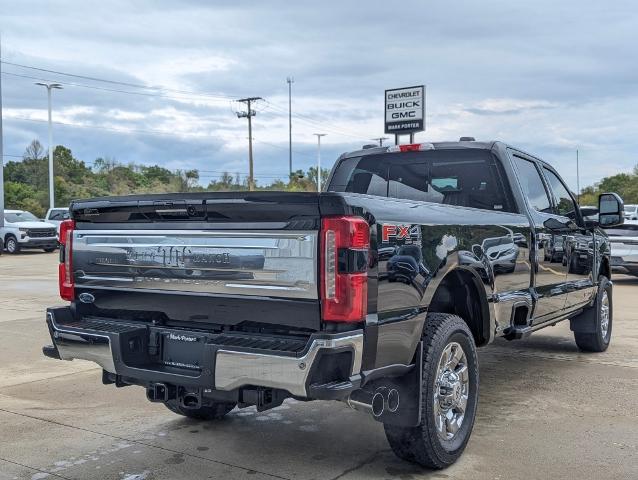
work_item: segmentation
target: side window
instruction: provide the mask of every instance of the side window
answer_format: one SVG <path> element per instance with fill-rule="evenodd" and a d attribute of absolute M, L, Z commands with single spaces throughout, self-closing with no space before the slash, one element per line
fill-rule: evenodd
<path fill-rule="evenodd" d="M 547 213 L 553 213 L 547 192 L 543 183 L 539 172 L 534 163 L 521 157 L 514 155 L 513 158 L 519 173 L 519 178 L 524 195 L 526 196 L 531 207 L 540 212 Z"/>
<path fill-rule="evenodd" d="M 387 166 L 378 162 L 374 162 L 369 158 L 353 158 L 345 160 L 343 167 L 337 173 L 336 177 L 332 183 L 331 187 L 343 185 L 342 191 L 364 194 L 382 196 L 387 196 Z M 345 179 L 340 177 L 345 173 L 350 173 Z"/>
<path fill-rule="evenodd" d="M 52 220 L 63 220 L 69 218 L 68 212 L 65 210 L 52 210 L 50 214 L 49 219 Z"/>
<path fill-rule="evenodd" d="M 575 204 L 568 190 L 563 183 L 554 172 L 546 168 L 542 168 L 553 193 L 556 206 L 555 209 L 555 213 L 559 215 L 574 219 L 576 218 Z"/>

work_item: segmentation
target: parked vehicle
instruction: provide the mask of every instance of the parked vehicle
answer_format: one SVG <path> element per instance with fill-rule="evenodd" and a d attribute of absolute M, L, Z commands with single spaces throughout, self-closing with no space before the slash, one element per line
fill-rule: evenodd
<path fill-rule="evenodd" d="M 515 270 L 516 264 L 519 254 L 519 249 L 514 241 L 513 234 L 511 233 L 500 237 L 492 238 L 488 238 L 483 241 L 481 246 L 491 265 L 495 273 L 511 273 Z"/>
<path fill-rule="evenodd" d="M 514 340 L 567 318 L 581 350 L 600 352 L 608 348 L 612 329 L 612 293 L 609 240 L 596 221 L 585 222 L 576 201 L 552 166 L 531 155 L 500 142 L 465 141 L 370 148 L 342 155 L 333 168 L 324 193 L 243 192 L 147 195 L 74 201 L 61 228 L 60 295 L 71 305 L 47 309 L 47 322 L 53 344 L 42 348 L 45 355 L 58 359 L 87 359 L 102 366 L 104 384 L 143 386 L 149 400 L 187 417 L 214 421 L 234 409 L 255 405 L 260 412 L 278 406 L 288 397 L 304 400 L 340 400 L 382 422 L 391 448 L 401 458 L 433 468 L 447 467 L 461 455 L 472 431 L 478 400 L 479 375 L 477 349 L 499 336 Z M 601 194 L 599 224 L 609 227 L 622 223 L 623 203 L 616 194 Z M 569 262 L 564 266 L 547 260 L 547 240 L 561 234 Z M 592 242 L 582 269 L 572 269 L 571 255 Z"/>
<path fill-rule="evenodd" d="M 53 209 L 49 209 L 44 219 L 45 222 L 50 223 L 56 226 L 57 233 L 59 233 L 59 228 L 62 221 L 69 218 L 69 208 L 55 208 Z"/>
<path fill-rule="evenodd" d="M 638 205 L 625 205 L 624 212 L 625 219 L 630 220 L 638 220 Z"/>
<path fill-rule="evenodd" d="M 46 252 L 52 252 L 57 246 L 57 238 L 55 225 L 41 221 L 34 215 L 28 211 L 16 210 L 5 210 L 4 215 L 4 227 L 0 228 L 0 235 L 4 241 L 4 244 L 7 251 L 12 254 L 18 253 L 22 249 L 42 249 Z"/>
<path fill-rule="evenodd" d="M 634 220 L 626 220 L 623 225 L 604 229 L 609 236 L 611 244 L 611 265 L 614 272 L 638 276 L 638 221 Z"/>

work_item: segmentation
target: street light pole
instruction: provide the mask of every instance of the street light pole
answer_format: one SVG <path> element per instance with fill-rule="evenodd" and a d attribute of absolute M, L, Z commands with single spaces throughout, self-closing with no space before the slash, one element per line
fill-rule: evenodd
<path fill-rule="evenodd" d="M 316 136 L 317 136 L 317 142 L 318 140 L 317 149 L 317 184 L 318 192 L 321 192 L 321 137 L 325 136 L 328 134 L 318 133 L 312 134 Z"/>
<path fill-rule="evenodd" d="M 291 87 L 294 82 L 294 78 L 290 75 L 287 79 L 289 94 L 289 175 L 292 176 L 292 133 L 291 112 Z"/>
<path fill-rule="evenodd" d="M 48 146 L 49 186 L 49 208 L 55 208 L 54 181 L 53 154 L 52 124 L 52 108 L 51 93 L 52 89 L 62 89 L 62 85 L 55 83 L 49 83 L 37 82 L 36 85 L 47 87 L 48 109 Z"/>

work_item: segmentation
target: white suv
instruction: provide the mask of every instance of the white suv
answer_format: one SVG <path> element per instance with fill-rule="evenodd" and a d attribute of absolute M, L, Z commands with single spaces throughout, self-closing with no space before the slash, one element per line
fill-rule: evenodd
<path fill-rule="evenodd" d="M 624 213 L 625 219 L 630 220 L 638 220 L 638 205 L 625 205 L 624 208 Z"/>
<path fill-rule="evenodd" d="M 18 210 L 5 210 L 4 215 L 4 227 L 0 228 L 0 235 L 4 241 L 4 245 L 7 251 L 12 254 L 18 253 L 22 248 L 40 248 L 47 252 L 52 252 L 58 246 L 57 237 L 56 226 L 50 223 L 46 223 L 41 221 L 30 212 Z"/>

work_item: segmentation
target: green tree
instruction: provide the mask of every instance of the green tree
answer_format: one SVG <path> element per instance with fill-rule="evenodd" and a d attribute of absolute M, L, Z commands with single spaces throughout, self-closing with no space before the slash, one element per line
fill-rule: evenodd
<path fill-rule="evenodd" d="M 580 205 L 597 205 L 597 198 L 600 193 L 609 192 L 615 192 L 619 194 L 625 203 L 633 204 L 638 203 L 638 164 L 631 173 L 622 173 L 608 177 L 603 178 L 601 181 L 586 187 L 581 191 L 580 200 Z"/>

